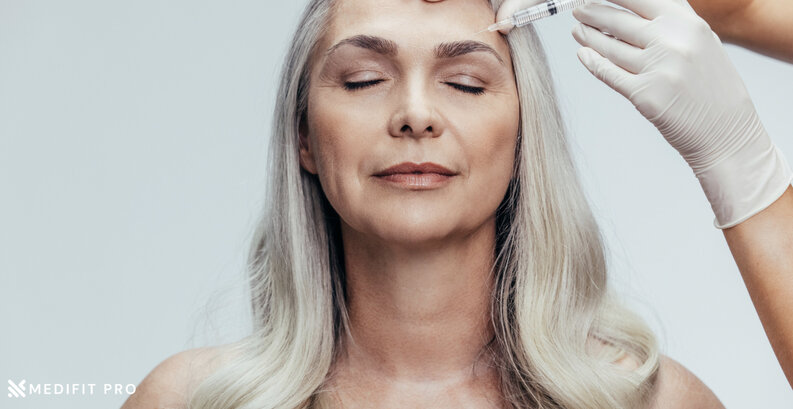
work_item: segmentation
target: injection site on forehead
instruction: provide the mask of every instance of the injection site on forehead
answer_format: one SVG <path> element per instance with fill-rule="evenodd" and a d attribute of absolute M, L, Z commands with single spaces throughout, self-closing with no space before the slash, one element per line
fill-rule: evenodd
<path fill-rule="evenodd" d="M 493 49 L 501 61 L 505 60 L 504 55 L 509 53 L 505 39 L 496 33 L 487 32 L 486 27 L 494 21 L 495 13 L 488 1 L 476 0 L 443 0 L 435 2 L 420 0 L 383 1 L 379 0 L 339 0 L 330 22 L 325 44 L 323 48 L 332 48 L 333 44 L 342 45 L 341 40 L 351 38 L 358 34 L 375 36 L 394 41 L 401 47 L 432 52 L 440 43 L 469 42 L 477 41 Z M 384 47 L 394 44 L 381 43 Z"/>

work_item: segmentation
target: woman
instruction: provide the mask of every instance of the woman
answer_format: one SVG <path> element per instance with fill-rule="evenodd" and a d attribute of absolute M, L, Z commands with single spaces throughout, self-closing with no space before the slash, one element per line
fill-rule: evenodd
<path fill-rule="evenodd" d="M 723 408 L 716 398 L 695 376 L 659 352 L 653 335 L 638 317 L 621 307 L 607 291 L 604 246 L 570 159 L 543 51 L 535 33 L 506 38 L 495 33 L 475 33 L 493 21 L 495 5 L 479 0 L 440 1 L 311 0 L 284 65 L 272 143 L 269 200 L 250 257 L 254 334 L 230 346 L 183 352 L 165 361 L 147 377 L 125 407 L 256 408 L 378 407 L 399 408 L 453 407 L 488 408 Z"/>

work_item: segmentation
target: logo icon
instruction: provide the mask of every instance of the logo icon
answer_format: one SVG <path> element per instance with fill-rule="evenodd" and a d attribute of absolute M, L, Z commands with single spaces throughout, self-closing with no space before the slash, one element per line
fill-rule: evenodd
<path fill-rule="evenodd" d="M 8 397 L 25 397 L 25 384 L 26 380 L 22 380 L 17 386 L 13 381 L 9 379 L 8 382 L 9 386 L 8 387 Z"/>

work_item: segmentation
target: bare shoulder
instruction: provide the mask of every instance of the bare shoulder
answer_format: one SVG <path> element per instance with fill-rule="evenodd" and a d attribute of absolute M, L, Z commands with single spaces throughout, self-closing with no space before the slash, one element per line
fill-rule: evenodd
<path fill-rule="evenodd" d="M 674 359 L 661 355 L 659 366 L 658 375 L 651 402 L 650 409 L 726 409 L 712 391 L 694 374 Z"/>
<path fill-rule="evenodd" d="M 649 409 L 726 409 L 716 396 L 699 378 L 677 361 L 665 355 L 660 355 L 657 377 L 650 401 Z M 629 371 L 635 370 L 641 366 L 640 360 L 634 356 L 628 353 L 615 355 L 619 357 L 612 362 Z M 609 351 L 609 344 L 601 341 L 592 343 L 597 352 Z"/>
<path fill-rule="evenodd" d="M 190 349 L 183 351 L 170 356 L 160 363 L 141 381 L 136 390 L 127 400 L 121 409 L 182 409 L 186 407 L 188 394 L 193 389 L 211 373 L 225 358 L 225 346 L 214 346 Z"/>

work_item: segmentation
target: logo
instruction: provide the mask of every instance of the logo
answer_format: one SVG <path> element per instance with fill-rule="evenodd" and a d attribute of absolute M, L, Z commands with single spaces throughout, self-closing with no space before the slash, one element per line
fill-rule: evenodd
<path fill-rule="evenodd" d="M 26 386 L 26 379 L 16 383 L 10 379 L 8 381 L 8 398 L 32 398 L 35 396 L 46 396 L 55 395 L 76 396 L 74 395 L 88 396 L 98 394 L 99 387 L 102 387 L 102 395 L 130 395 L 135 393 L 137 387 L 133 384 L 94 384 L 66 383 L 30 383 Z"/>
<path fill-rule="evenodd" d="M 26 380 L 22 380 L 19 384 L 15 384 L 10 378 L 8 381 L 9 386 L 8 387 L 8 397 L 12 397 L 16 398 L 21 397 L 25 397 L 25 386 Z"/>

